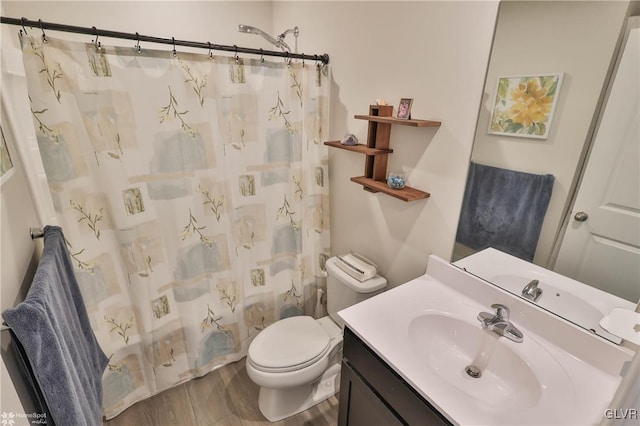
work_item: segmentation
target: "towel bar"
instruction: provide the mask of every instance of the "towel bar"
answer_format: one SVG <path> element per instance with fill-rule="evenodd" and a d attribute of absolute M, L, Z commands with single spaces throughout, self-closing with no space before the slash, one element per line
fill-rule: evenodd
<path fill-rule="evenodd" d="M 36 239 L 41 238 L 44 236 L 44 232 L 43 228 L 36 228 L 32 227 L 31 229 L 30 227 L 30 235 L 32 239 Z"/>
<path fill-rule="evenodd" d="M 31 227 L 29 231 L 30 235 L 33 240 L 44 237 L 44 232 L 43 228 L 41 228 Z M 0 326 L 0 332 L 8 330 L 12 328 L 3 322 Z"/>
<path fill-rule="evenodd" d="M 41 228 L 31 227 L 29 231 L 31 239 L 33 240 L 44 237 L 44 232 L 43 228 Z M 7 324 L 3 322 L 0 326 L 0 332 L 6 331 L 11 329 L 11 327 L 7 325 Z"/>

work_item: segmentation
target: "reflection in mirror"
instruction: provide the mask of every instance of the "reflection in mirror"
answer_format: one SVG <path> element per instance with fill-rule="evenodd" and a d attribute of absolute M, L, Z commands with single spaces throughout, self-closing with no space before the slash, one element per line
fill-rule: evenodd
<path fill-rule="evenodd" d="M 474 142 L 470 167 L 453 257 L 454 262 L 488 247 L 492 247 L 570 278 L 576 286 L 587 284 L 628 303 L 632 310 L 640 297 L 640 177 L 638 171 L 638 124 L 639 120 L 638 53 L 636 23 L 640 2 L 574 1 L 503 1 L 500 5 L 494 40 Z M 581 324 L 574 305 L 556 303 L 544 307 L 588 329 L 596 329 L 591 320 Z M 558 90 L 542 76 L 562 75 L 562 85 Z M 526 278 L 511 291 L 523 298 L 522 289 L 536 277 Z M 471 272 L 502 286 L 509 286 L 494 277 L 466 268 Z M 504 81 L 512 81 L 520 83 L 509 87 Z M 596 187 L 601 193 L 588 196 Z M 570 237 L 573 233 L 581 235 L 582 239 Z M 556 290 L 547 286 L 547 295 Z M 604 213 L 617 215 L 613 220 Z M 522 36 L 534 31 L 536 36 Z M 537 285 L 544 290 L 544 281 Z M 612 139 L 621 144 L 614 147 Z M 497 98 L 500 108 L 494 108 Z"/>
<path fill-rule="evenodd" d="M 493 248 L 486 248 L 453 264 L 499 286 L 508 291 L 524 298 L 551 312 L 556 312 L 596 334 L 617 344 L 621 342 L 620 338 L 604 328 L 599 324 L 602 318 L 615 308 L 630 310 L 635 309 L 635 304 L 629 301 L 567 277 Z"/>
<path fill-rule="evenodd" d="M 638 162 L 640 158 L 640 53 L 640 16 L 635 16 L 631 21 L 630 30 L 608 96 L 582 177 L 564 236 L 560 243 L 559 250 L 554 270 L 572 276 L 581 281 L 631 301 L 638 301 L 640 296 L 640 177 Z M 582 253 L 579 258 L 573 253 Z"/>

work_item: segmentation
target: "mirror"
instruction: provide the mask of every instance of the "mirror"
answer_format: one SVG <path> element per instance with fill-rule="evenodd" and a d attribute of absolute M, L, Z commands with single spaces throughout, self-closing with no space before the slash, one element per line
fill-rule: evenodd
<path fill-rule="evenodd" d="M 637 26 L 640 2 L 574 1 L 501 1 L 471 158 L 471 165 L 452 259 L 455 265 L 463 266 L 465 257 L 489 247 L 493 247 L 580 282 L 612 295 L 619 305 L 634 308 L 640 297 L 640 224 L 624 222 L 626 218 L 608 219 L 609 223 L 620 224 L 613 244 L 605 244 L 622 249 L 612 254 L 603 253 L 603 244 L 591 244 L 601 236 L 588 235 L 580 242 L 568 242 L 570 233 L 583 231 L 600 220 L 600 211 L 582 211 L 581 193 L 588 193 L 589 165 L 608 155 L 608 172 L 597 182 L 616 193 L 607 195 L 613 201 L 603 210 L 624 210 L 634 217 L 640 212 L 639 178 L 637 168 L 638 146 L 624 147 L 612 158 L 610 149 L 598 149 L 598 138 L 637 140 L 638 117 L 630 117 L 632 124 L 626 123 L 615 109 L 627 106 L 611 106 L 620 100 L 614 95 L 616 78 L 621 79 L 623 51 L 635 51 L 635 84 L 627 85 L 625 99 L 635 105 L 634 115 L 638 112 L 637 47 L 625 49 L 630 28 Z M 541 303 L 543 296 L 538 305 L 588 329 L 594 329 L 592 322 L 579 319 L 572 308 L 567 309 L 560 304 Z M 525 277 L 513 289 L 483 271 L 467 270 L 522 297 L 524 288 L 533 280 Z M 627 165 L 632 177 L 622 182 L 617 171 Z M 621 207 L 617 201 L 625 197 L 630 198 L 628 207 Z M 623 241 L 627 234 L 632 236 L 631 241 Z M 490 189 L 497 182 L 497 190 Z M 547 302 L 553 291 L 548 291 Z"/>

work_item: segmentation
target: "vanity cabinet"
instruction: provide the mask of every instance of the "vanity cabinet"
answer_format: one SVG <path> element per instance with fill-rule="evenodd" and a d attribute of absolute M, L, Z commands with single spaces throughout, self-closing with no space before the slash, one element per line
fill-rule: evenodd
<path fill-rule="evenodd" d="M 413 201 L 430 197 L 429 193 L 407 186 L 401 189 L 392 189 L 386 184 L 388 155 L 394 151 L 390 147 L 390 137 L 392 125 L 399 125 L 415 127 L 439 127 L 442 122 L 436 121 L 413 119 L 399 119 L 392 116 L 393 107 L 389 105 L 371 105 L 369 109 L 369 115 L 355 115 L 355 119 L 360 119 L 369 121 L 367 140 L 367 144 L 344 145 L 337 141 L 323 142 L 328 146 L 366 155 L 364 175 L 350 178 L 353 182 L 363 185 L 364 189 L 372 193 L 381 192 L 404 201 Z"/>
<path fill-rule="evenodd" d="M 403 425 L 451 425 L 451 423 L 423 398 L 350 330 L 347 326 L 344 332 L 344 343 L 340 390 L 338 426 Z"/>

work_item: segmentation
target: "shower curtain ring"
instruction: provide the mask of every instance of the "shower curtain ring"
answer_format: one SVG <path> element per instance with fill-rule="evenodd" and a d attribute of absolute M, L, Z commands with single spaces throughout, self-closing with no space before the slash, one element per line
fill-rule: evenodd
<path fill-rule="evenodd" d="M 100 50 L 101 44 L 98 40 L 99 36 L 98 29 L 94 26 L 91 28 L 94 30 L 96 37 L 94 41 L 94 43 L 98 50 L 99 48 Z"/>
<path fill-rule="evenodd" d="M 27 31 L 25 27 L 25 22 L 26 18 L 25 17 L 21 17 L 22 29 L 24 30 L 24 34 L 27 35 L 28 35 Z M 22 33 L 22 31 L 20 31 L 20 36 Z"/>
<path fill-rule="evenodd" d="M 305 57 L 304 59 L 305 54 L 303 52 L 302 54 L 302 66 L 304 69 L 305 65 Z"/>
<path fill-rule="evenodd" d="M 291 64 L 290 52 L 287 52 L 287 66 L 290 66 Z"/>
<path fill-rule="evenodd" d="M 264 64 L 264 59 L 263 50 L 261 47 L 260 52 L 260 58 L 261 64 Z"/>
<path fill-rule="evenodd" d="M 238 47 L 237 45 L 233 45 L 233 46 L 235 49 L 235 53 L 234 58 L 237 65 L 239 61 L 238 51 Z"/>
<path fill-rule="evenodd" d="M 174 58 L 175 56 L 176 58 L 177 54 L 175 40 L 175 39 L 176 38 L 172 37 L 173 51 L 172 53 Z"/>
<path fill-rule="evenodd" d="M 41 19 L 39 19 L 40 26 L 42 33 L 42 38 L 44 43 L 48 42 L 46 35 L 43 28 L 43 24 Z"/>
<path fill-rule="evenodd" d="M 136 32 L 136 40 L 137 42 L 135 48 L 136 46 L 136 51 L 139 55 L 141 53 L 140 38 L 139 34 L 140 33 Z"/>
<path fill-rule="evenodd" d="M 213 59 L 213 55 L 211 43 L 208 41 L 207 41 L 209 52 L 209 59 L 211 60 Z"/>

